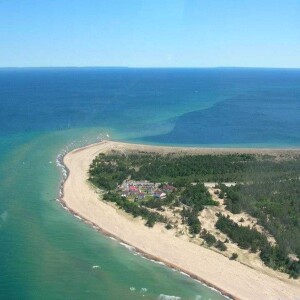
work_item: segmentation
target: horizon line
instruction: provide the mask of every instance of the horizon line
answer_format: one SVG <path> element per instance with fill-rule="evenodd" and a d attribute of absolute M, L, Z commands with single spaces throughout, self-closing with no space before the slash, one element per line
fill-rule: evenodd
<path fill-rule="evenodd" d="M 216 66 L 204 67 L 176 66 L 151 66 L 153 67 L 145 66 L 23 66 L 1 67 L 0 65 L 0 70 L 19 69 L 278 69 L 300 70 L 300 67 L 262 67 L 256 66 L 257 67 L 250 66 L 252 67 L 244 66 Z"/>

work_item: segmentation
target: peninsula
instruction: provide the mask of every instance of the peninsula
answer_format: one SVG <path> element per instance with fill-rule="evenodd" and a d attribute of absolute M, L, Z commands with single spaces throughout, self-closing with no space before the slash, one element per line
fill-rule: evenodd
<path fill-rule="evenodd" d="M 282 258 L 275 230 L 265 225 L 263 215 L 254 215 L 244 210 L 245 203 L 240 203 L 239 198 L 247 195 L 247 200 L 251 199 L 252 195 L 247 188 L 253 187 L 256 181 L 254 177 L 248 176 L 243 166 L 249 165 L 253 171 L 252 176 L 260 174 L 262 183 L 270 185 L 273 179 L 277 182 L 288 181 L 290 190 L 295 190 L 295 174 L 299 176 L 296 166 L 299 162 L 300 150 L 210 148 L 193 148 L 140 145 L 108 141 L 102 142 L 71 151 L 63 158 L 69 173 L 63 187 L 62 203 L 72 212 L 100 231 L 132 246 L 144 255 L 165 263 L 217 289 L 234 299 L 296 299 L 300 294 L 300 284 L 298 276 L 299 259 L 292 249 L 289 257 Z M 199 161 L 193 171 L 184 173 L 180 166 L 183 157 L 189 169 L 189 160 L 193 157 Z M 263 211 L 275 206 L 266 197 L 260 199 L 256 206 Z M 150 168 L 145 167 L 151 160 L 163 164 L 160 172 L 150 174 Z M 181 178 L 174 178 L 165 170 L 175 164 L 182 173 Z M 209 167 L 216 162 L 220 168 L 220 161 L 225 161 L 222 172 L 216 173 L 209 171 Z M 203 164 L 203 158 L 213 158 L 207 166 L 207 172 L 200 172 L 198 167 Z M 112 170 L 115 174 L 110 181 L 104 181 L 109 177 L 98 176 L 100 171 L 109 175 Z M 282 171 L 273 173 L 268 172 L 270 165 L 275 166 Z M 140 160 L 139 164 L 131 165 L 134 157 Z M 116 168 L 121 160 L 127 163 L 120 168 Z M 297 251 L 297 243 L 288 246 Z M 281 192 L 279 183 L 275 194 Z M 246 240 L 244 236 L 251 236 L 251 240 Z M 292 207 L 293 198 L 288 198 Z M 299 220 L 292 214 L 295 223 Z M 131 213 L 132 204 L 136 212 Z M 243 168 L 245 172 L 236 172 Z M 268 213 L 268 218 L 272 217 L 272 213 Z M 158 166 L 153 164 L 155 171 Z M 258 166 L 263 166 L 261 172 Z M 232 166 L 238 168 L 233 171 Z M 256 189 L 263 187 L 256 185 Z M 283 177 L 279 179 L 278 174 Z"/>

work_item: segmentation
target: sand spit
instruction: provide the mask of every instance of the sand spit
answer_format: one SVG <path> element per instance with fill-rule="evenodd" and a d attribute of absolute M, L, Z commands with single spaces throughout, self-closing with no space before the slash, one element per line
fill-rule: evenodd
<path fill-rule="evenodd" d="M 87 174 L 90 164 L 97 154 L 115 150 L 127 153 L 138 151 L 156 152 L 165 154 L 169 153 L 210 154 L 239 153 L 267 154 L 279 157 L 283 155 L 294 155 L 299 154 L 300 150 L 272 149 L 239 149 L 166 147 L 131 144 L 108 141 L 98 143 L 74 150 L 65 155 L 64 163 L 68 170 L 68 177 L 64 183 L 61 198 L 62 203 L 75 215 L 81 217 L 84 221 L 105 234 L 113 237 L 131 246 L 148 258 L 163 262 L 167 265 L 184 272 L 206 284 L 217 289 L 227 296 L 236 299 L 287 299 L 300 300 L 300 285 L 298 281 L 290 280 L 284 275 L 273 271 L 268 268 L 263 272 L 250 268 L 236 261 L 232 261 L 220 254 L 190 242 L 183 238 L 176 237 L 172 231 L 168 231 L 161 225 L 157 225 L 153 228 L 146 227 L 141 219 L 134 219 L 104 202 L 99 200 L 99 195 L 89 183 Z"/>

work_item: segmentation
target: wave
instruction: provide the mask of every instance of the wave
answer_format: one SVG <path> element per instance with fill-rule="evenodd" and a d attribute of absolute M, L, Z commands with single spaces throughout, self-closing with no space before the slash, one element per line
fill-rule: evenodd
<path fill-rule="evenodd" d="M 146 288 L 141 288 L 140 291 L 141 294 L 143 294 L 147 292 L 149 290 Z"/>
<path fill-rule="evenodd" d="M 191 276 L 186 273 L 182 271 L 180 271 L 181 274 L 187 277 L 191 278 Z"/>
<path fill-rule="evenodd" d="M 170 295 L 160 294 L 157 299 L 160 300 L 180 300 L 181 298 L 182 297 Z"/>
<path fill-rule="evenodd" d="M 63 186 L 69 175 L 69 170 L 65 164 L 64 163 L 64 158 L 66 154 L 75 149 L 79 147 L 83 147 L 88 145 L 92 143 L 99 142 L 103 141 L 102 137 L 100 134 L 99 136 L 93 139 L 83 138 L 79 140 L 70 142 L 70 143 L 65 146 L 58 154 L 56 158 L 56 166 L 60 169 L 62 178 L 59 186 L 58 197 L 56 200 L 61 204 L 63 208 L 69 211 L 70 211 L 66 205 L 63 200 L 64 195 Z M 81 220 L 83 220 L 82 218 L 74 213 L 73 214 L 74 216 Z"/>
<path fill-rule="evenodd" d="M 123 242 L 119 242 L 119 244 L 120 244 L 126 248 L 131 252 L 136 252 L 136 249 L 134 247 Z"/>

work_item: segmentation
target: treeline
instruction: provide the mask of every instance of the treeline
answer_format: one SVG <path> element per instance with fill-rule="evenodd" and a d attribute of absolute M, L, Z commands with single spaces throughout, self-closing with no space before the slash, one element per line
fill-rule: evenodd
<path fill-rule="evenodd" d="M 267 238 L 262 234 L 255 229 L 251 229 L 250 227 L 240 226 L 229 218 L 229 216 L 225 217 L 223 214 L 218 214 L 218 220 L 216 223 L 216 228 L 226 234 L 234 243 L 238 244 L 239 247 L 243 249 L 249 249 L 250 251 L 255 253 L 265 245 L 268 244 Z"/>
<path fill-rule="evenodd" d="M 135 217 L 139 216 L 146 220 L 145 226 L 146 225 L 152 227 L 154 226 L 156 222 L 160 222 L 165 223 L 167 222 L 166 218 L 159 214 L 160 213 L 150 211 L 150 210 L 144 207 L 139 206 L 137 203 L 130 201 L 125 198 L 114 192 L 108 192 L 104 194 L 103 198 L 104 200 L 116 203 L 119 208 L 132 215 Z"/>
<path fill-rule="evenodd" d="M 244 154 L 212 155 L 187 155 L 181 156 L 173 154 L 169 155 L 147 154 L 143 154 L 144 162 L 139 169 L 131 174 L 133 178 L 138 180 L 143 178 L 152 181 L 169 181 L 180 182 L 184 181 L 195 182 L 204 182 L 209 181 L 213 182 L 250 181 L 258 177 L 258 173 L 260 178 L 281 178 L 282 176 L 289 177 L 297 175 L 300 167 L 300 159 L 296 160 L 277 160 L 271 156 Z M 128 159 L 131 159 L 129 154 Z"/>
<path fill-rule="evenodd" d="M 154 153 L 140 153 L 124 155 L 116 152 L 111 154 L 101 154 L 96 157 L 93 162 L 90 169 L 90 179 L 97 182 L 107 189 L 120 183 L 129 176 L 135 180 L 148 180 L 154 182 L 172 182 L 179 187 L 191 182 L 247 182 L 255 180 L 259 178 L 261 181 L 272 180 L 276 180 L 284 178 L 295 178 L 299 176 L 300 164 L 300 158 L 276 160 L 274 157 L 266 155 L 238 154 L 216 155 L 182 155 L 174 154 L 162 155 Z"/>
<path fill-rule="evenodd" d="M 300 259 L 300 238 L 295 238 L 300 236 L 300 180 L 295 178 L 285 178 L 283 177 L 279 180 L 267 180 L 263 182 L 256 180 L 251 183 L 245 183 L 230 187 L 225 187 L 224 185 L 220 185 L 225 197 L 225 202 L 227 209 L 234 213 L 238 213 L 242 210 L 257 218 L 259 223 L 275 238 L 279 247 L 286 255 L 292 253 L 296 255 Z M 300 176 L 300 171 L 298 177 Z"/>
<path fill-rule="evenodd" d="M 147 163 L 142 164 L 138 171 L 132 174 L 132 178 L 137 179 L 145 178 L 151 181 L 173 181 L 178 186 L 182 186 L 189 182 L 196 182 L 211 181 L 217 179 L 221 181 L 233 180 L 239 177 L 235 175 L 245 168 L 245 162 L 254 162 L 256 159 L 254 155 L 240 154 L 242 155 L 188 155 L 181 156 L 175 155 L 161 155 L 155 154 L 149 155 L 145 154 L 145 159 Z"/>
<path fill-rule="evenodd" d="M 196 184 L 190 184 L 186 186 L 184 190 L 181 194 L 181 202 L 186 205 L 191 207 L 195 210 L 199 212 L 199 211 L 203 210 L 204 206 L 207 205 L 218 205 L 218 202 L 212 200 L 211 196 L 206 188 L 203 183 L 200 183 Z"/>
<path fill-rule="evenodd" d="M 89 171 L 89 180 L 95 185 L 106 190 L 114 190 L 118 184 L 122 183 L 128 176 L 130 165 L 126 159 L 122 158 L 122 156 L 116 154 L 112 155 L 106 155 L 102 153 L 95 158 L 90 166 Z"/>
<path fill-rule="evenodd" d="M 229 218 L 221 214 L 218 214 L 218 220 L 216 224 L 216 228 L 227 235 L 228 237 L 242 249 L 248 249 L 252 252 L 260 251 L 260 257 L 265 264 L 270 267 L 287 273 L 293 278 L 298 278 L 300 274 L 300 262 L 296 259 L 291 258 L 277 245 L 274 246 L 269 243 L 266 237 L 255 229 L 248 227 L 240 226 Z"/>

